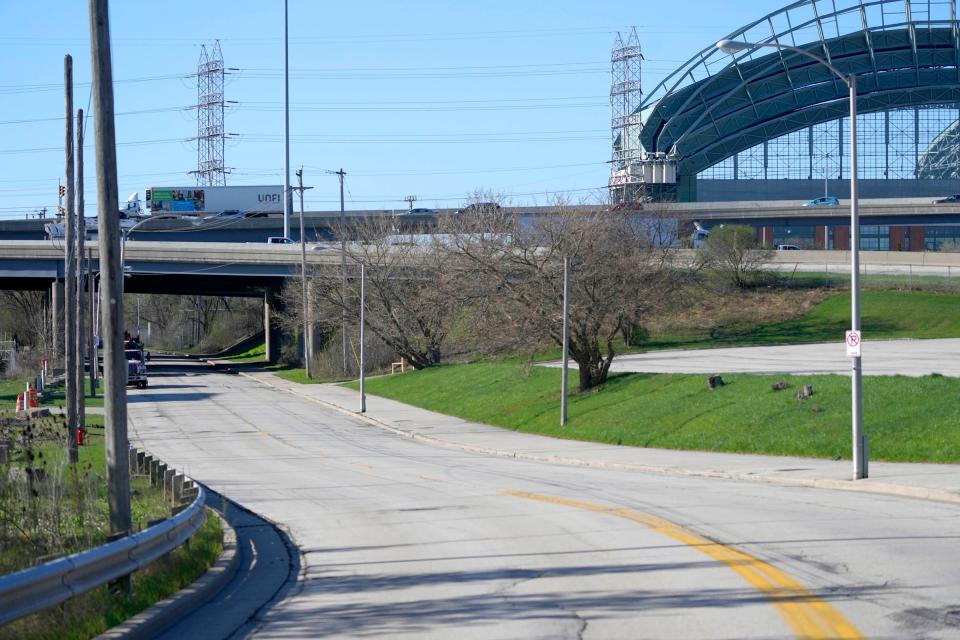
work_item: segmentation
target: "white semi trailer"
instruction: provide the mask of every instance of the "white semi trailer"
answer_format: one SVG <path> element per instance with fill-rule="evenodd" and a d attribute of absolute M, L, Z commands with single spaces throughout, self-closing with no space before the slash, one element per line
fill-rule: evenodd
<path fill-rule="evenodd" d="M 260 186 L 168 187 L 153 187 L 145 189 L 145 200 L 143 212 L 150 215 L 166 213 L 220 213 L 226 211 L 238 211 L 244 213 L 274 213 L 283 211 L 283 187 L 279 185 Z"/>

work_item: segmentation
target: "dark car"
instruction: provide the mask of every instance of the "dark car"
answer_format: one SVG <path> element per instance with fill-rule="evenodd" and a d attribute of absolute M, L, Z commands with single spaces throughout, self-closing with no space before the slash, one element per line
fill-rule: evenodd
<path fill-rule="evenodd" d="M 495 202 L 480 202 L 478 203 L 472 203 L 462 208 L 457 210 L 457 213 L 485 213 L 494 212 L 500 210 L 501 208 L 499 204 Z"/>
<path fill-rule="evenodd" d="M 408 211 L 408 214 L 417 215 L 429 215 L 435 213 L 435 209 L 425 208 L 413 208 Z"/>
<path fill-rule="evenodd" d="M 955 203 L 960 202 L 960 194 L 954 194 L 933 201 L 934 204 Z"/>

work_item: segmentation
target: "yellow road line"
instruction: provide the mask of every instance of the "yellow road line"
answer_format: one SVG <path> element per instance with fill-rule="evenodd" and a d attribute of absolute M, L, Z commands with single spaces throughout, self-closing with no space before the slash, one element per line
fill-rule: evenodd
<path fill-rule="evenodd" d="M 726 565 L 742 577 L 752 586 L 769 597 L 775 607 L 797 637 L 805 640 L 822 639 L 858 640 L 864 637 L 860 631 L 836 609 L 792 577 L 768 563 L 744 552 L 708 539 L 679 525 L 658 517 L 626 509 L 609 507 L 588 502 L 514 490 L 505 490 L 500 492 L 510 496 L 603 513 L 634 521 L 692 547 Z"/>

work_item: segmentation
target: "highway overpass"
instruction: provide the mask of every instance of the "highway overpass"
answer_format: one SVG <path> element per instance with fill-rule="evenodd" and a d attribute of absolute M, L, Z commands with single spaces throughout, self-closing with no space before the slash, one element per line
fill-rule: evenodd
<path fill-rule="evenodd" d="M 645 211 L 652 215 L 668 215 L 690 223 L 698 221 L 710 226 L 721 224 L 746 223 L 757 227 L 795 224 L 799 226 L 843 225 L 849 218 L 849 203 L 843 200 L 839 206 L 825 207 L 805 207 L 798 201 L 745 201 L 737 202 L 653 203 L 646 205 Z M 163 219 L 145 224 L 130 235 L 133 239 L 144 240 L 159 239 L 178 242 L 265 242 L 268 237 L 282 235 L 282 217 L 277 214 L 268 217 L 231 220 L 208 219 L 198 227 L 184 220 Z M 935 204 L 928 198 L 861 200 L 861 216 L 864 224 L 885 225 L 960 225 L 960 203 Z M 359 210 L 344 212 L 348 224 L 365 218 L 387 216 L 392 218 L 399 231 L 434 225 L 439 215 L 454 214 L 455 209 L 438 209 L 432 214 L 410 214 L 405 211 Z M 47 237 L 44 227 L 51 219 L 8 220 L 0 220 L 0 240 L 41 240 Z M 308 241 L 331 240 L 341 215 L 339 211 L 310 211 L 305 213 L 305 234 Z M 555 214 L 558 208 L 551 206 L 539 207 L 511 207 L 518 215 L 533 217 Z M 605 205 L 576 205 L 568 208 L 585 211 L 605 210 Z M 292 239 L 299 240 L 298 221 L 295 216 L 291 229 Z"/>
<path fill-rule="evenodd" d="M 260 296 L 265 289 L 279 289 L 287 278 L 299 276 L 300 267 L 300 245 L 272 245 L 263 243 L 176 242 L 136 241 L 126 243 L 127 291 L 133 293 L 150 293 L 239 296 Z M 41 290 L 49 287 L 54 280 L 64 278 L 64 244 L 58 240 L 22 241 L 0 240 L 0 288 Z M 861 262 L 868 273 L 895 272 L 912 272 L 916 274 L 949 275 L 960 271 L 960 253 L 861 251 Z M 771 269 L 842 272 L 849 267 L 851 255 L 846 251 L 781 251 L 772 253 Z M 340 251 L 336 243 L 319 250 L 307 250 L 307 261 L 311 271 L 340 268 Z M 100 257 L 96 243 L 89 246 L 96 269 Z M 681 256 L 692 260 L 693 251 L 682 251 Z"/>

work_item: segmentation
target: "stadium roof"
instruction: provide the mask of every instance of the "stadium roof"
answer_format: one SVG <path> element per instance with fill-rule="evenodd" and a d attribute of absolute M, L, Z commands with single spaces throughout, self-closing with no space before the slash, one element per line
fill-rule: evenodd
<path fill-rule="evenodd" d="M 644 123 L 640 136 L 645 151 L 673 153 L 678 159 L 678 173 L 692 175 L 754 145 L 809 126 L 834 120 L 849 113 L 848 87 L 824 66 L 794 52 L 765 48 L 729 55 L 710 45 L 669 76 L 646 97 L 640 108 Z M 906 106 L 960 102 L 960 24 L 957 20 L 956 0 L 800 0 L 727 36 L 731 40 L 797 46 L 827 60 L 845 74 L 857 74 L 858 110 L 865 113 Z"/>

